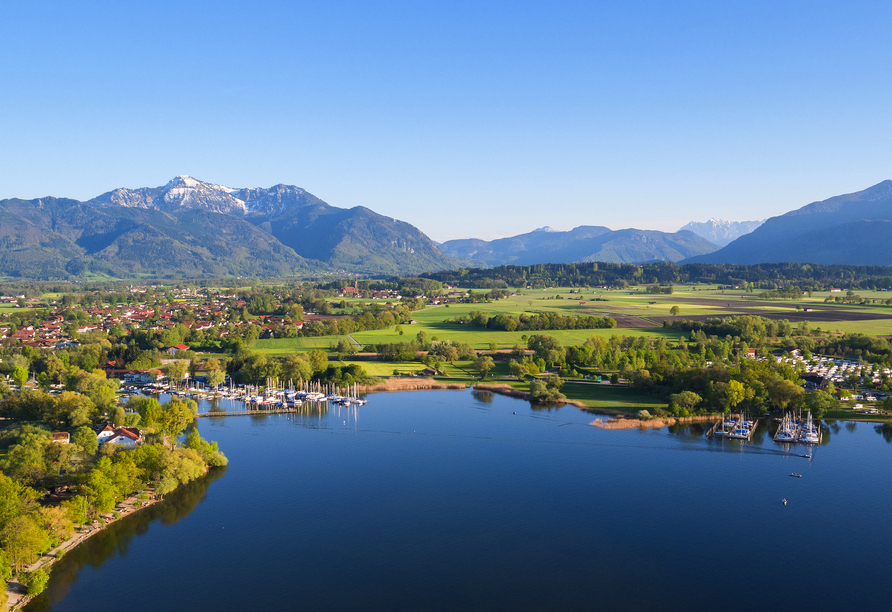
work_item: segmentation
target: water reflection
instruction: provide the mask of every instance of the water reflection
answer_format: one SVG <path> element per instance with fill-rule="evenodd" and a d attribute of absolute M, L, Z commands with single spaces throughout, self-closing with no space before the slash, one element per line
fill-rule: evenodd
<path fill-rule="evenodd" d="M 226 467 L 213 468 L 207 475 L 180 487 L 166 496 L 163 502 L 158 503 L 115 522 L 89 538 L 53 565 L 47 590 L 29 603 L 23 610 L 30 612 L 49 612 L 55 604 L 67 596 L 71 587 L 77 580 L 81 569 L 86 566 L 99 568 L 116 555 L 126 556 L 135 537 L 146 534 L 151 524 L 158 519 L 164 525 L 172 525 L 189 515 L 204 499 L 209 485 L 226 474 Z"/>
<path fill-rule="evenodd" d="M 479 390 L 475 388 L 472 391 L 472 396 L 477 402 L 485 404 L 492 404 L 494 400 L 494 393 L 487 391 Z"/>
<path fill-rule="evenodd" d="M 886 442 L 892 443 L 892 423 L 885 423 L 875 426 L 875 431 L 883 436 Z"/>
<path fill-rule="evenodd" d="M 532 410 L 539 412 L 550 412 L 554 411 L 556 412 L 566 405 L 562 403 L 540 402 L 536 402 L 530 401 L 530 406 Z"/>

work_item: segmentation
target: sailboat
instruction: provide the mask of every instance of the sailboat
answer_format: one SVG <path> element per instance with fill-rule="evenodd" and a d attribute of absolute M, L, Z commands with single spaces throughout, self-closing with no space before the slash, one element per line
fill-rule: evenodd
<path fill-rule="evenodd" d="M 807 415 L 806 423 L 803 426 L 799 438 L 800 442 L 811 444 L 818 444 L 819 438 L 817 426 L 815 425 L 810 410 Z"/>

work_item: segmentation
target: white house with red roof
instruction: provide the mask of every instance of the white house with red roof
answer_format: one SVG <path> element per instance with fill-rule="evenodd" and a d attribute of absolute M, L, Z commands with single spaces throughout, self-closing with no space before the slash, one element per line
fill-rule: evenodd
<path fill-rule="evenodd" d="M 97 434 L 97 439 L 100 445 L 108 443 L 121 445 L 128 448 L 134 448 L 143 443 L 143 438 L 141 432 L 137 428 L 129 427 L 115 427 L 110 424 L 106 424 Z"/>

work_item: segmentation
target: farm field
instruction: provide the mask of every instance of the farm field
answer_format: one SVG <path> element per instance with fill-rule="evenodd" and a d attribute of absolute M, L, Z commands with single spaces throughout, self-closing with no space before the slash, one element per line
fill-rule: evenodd
<path fill-rule="evenodd" d="M 471 304 L 451 304 L 428 307 L 413 313 L 415 323 L 401 325 L 402 336 L 395 326 L 388 329 L 356 332 L 351 337 L 362 345 L 411 341 L 422 331 L 431 339 L 467 343 L 477 350 L 487 350 L 493 342 L 500 350 L 527 343 L 525 338 L 536 333 L 551 335 L 565 346 L 584 343 L 591 335 L 606 337 L 617 335 L 661 337 L 674 341 L 684 334 L 661 327 L 663 322 L 684 319 L 703 321 L 707 318 L 747 314 L 798 322 L 807 321 L 812 329 L 819 328 L 825 331 L 854 332 L 876 335 L 892 335 L 892 307 L 824 304 L 823 299 L 830 293 L 824 292 L 796 301 L 758 299 L 757 295 L 738 290 L 725 290 L 699 285 L 695 287 L 677 285 L 672 295 L 647 293 L 639 287 L 629 291 L 583 290 L 561 288 L 518 290 L 517 294 L 495 302 Z M 618 327 L 611 329 L 523 331 L 506 332 L 467 327 L 447 321 L 468 315 L 473 311 L 484 311 L 491 315 L 504 314 L 516 316 L 523 313 L 556 312 L 565 315 L 611 316 L 618 321 Z M 253 349 L 266 354 L 285 354 L 316 349 L 331 350 L 346 336 L 258 339 Z M 887 299 L 891 292 L 859 292 L 864 297 Z M 349 309 L 366 302 L 353 298 L 346 298 Z M 680 313 L 673 317 L 668 311 L 674 306 L 679 306 Z M 811 313 L 796 309 L 797 305 L 814 309 Z"/>

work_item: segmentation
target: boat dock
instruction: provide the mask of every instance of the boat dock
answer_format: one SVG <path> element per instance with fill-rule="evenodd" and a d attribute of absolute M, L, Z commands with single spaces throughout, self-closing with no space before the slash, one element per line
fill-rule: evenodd
<path fill-rule="evenodd" d="M 759 423 L 759 419 L 753 422 L 747 420 L 745 415 L 739 414 L 735 418 L 723 419 L 717 422 L 711 427 L 707 433 L 707 437 L 737 439 L 750 440 Z"/>

